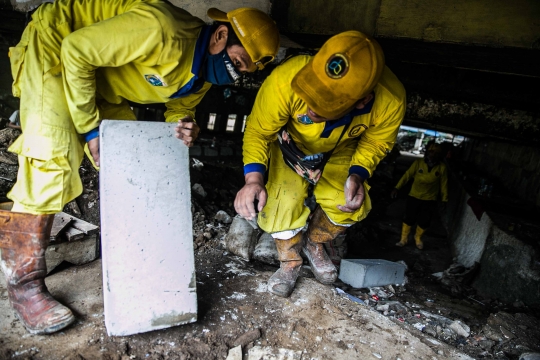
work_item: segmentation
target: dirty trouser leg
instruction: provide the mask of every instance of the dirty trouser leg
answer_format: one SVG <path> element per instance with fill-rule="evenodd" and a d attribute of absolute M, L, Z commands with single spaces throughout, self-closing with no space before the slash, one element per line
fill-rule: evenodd
<path fill-rule="evenodd" d="M 268 280 L 268 291 L 282 297 L 288 297 L 293 290 L 302 264 L 300 253 L 303 235 L 302 230 L 305 225 L 310 212 L 309 208 L 303 204 L 307 196 L 308 182 L 299 176 L 285 164 L 276 142 L 270 145 L 271 152 L 269 168 L 269 178 L 266 187 L 268 194 L 267 203 L 258 216 L 258 225 L 266 232 L 272 235 L 276 244 L 281 268 Z"/>
<path fill-rule="evenodd" d="M 309 208 L 303 204 L 307 196 L 307 191 L 309 183 L 292 170 L 284 163 L 280 149 L 276 141 L 270 145 L 271 154 L 268 173 L 269 177 L 266 186 L 268 194 L 267 203 L 258 216 L 258 223 L 262 230 L 270 234 L 275 238 L 282 239 L 289 239 L 301 230 L 305 225 L 310 213 Z M 280 233 L 290 231 L 290 233 Z"/>
<path fill-rule="evenodd" d="M 66 204 L 82 193 L 82 186 L 78 171 L 83 155 L 83 137 L 76 132 L 65 100 L 60 61 L 57 55 L 44 48 L 39 35 L 30 22 L 19 45 L 10 49 L 10 54 L 14 79 L 14 95 L 20 96 L 20 110 L 22 134 L 12 145 L 9 150 L 17 154 L 19 158 L 19 169 L 16 183 L 8 195 L 14 202 L 13 211 L 34 214 L 51 214 L 61 211 Z"/>
<path fill-rule="evenodd" d="M 363 205 L 356 211 L 352 213 L 344 213 L 337 208 L 337 204 L 345 204 L 344 186 L 347 179 L 351 158 L 356 149 L 352 147 L 342 149 L 334 154 L 326 165 L 319 183 L 315 186 L 314 193 L 316 200 L 320 207 L 314 213 L 309 223 L 304 249 L 304 253 L 308 253 L 308 260 L 311 256 L 310 263 L 318 280 L 324 283 L 330 283 L 334 281 L 337 274 L 334 264 L 339 265 L 341 259 L 339 250 L 330 245 L 335 239 L 343 237 L 347 227 L 365 218 L 371 208 L 371 204 L 368 192 L 370 186 L 364 182 L 365 198 Z M 331 262 L 324 247 L 333 249 Z M 347 244 L 344 240 L 340 242 L 342 249 L 346 248 Z"/>
<path fill-rule="evenodd" d="M 60 330 L 74 321 L 73 314 L 51 296 L 45 285 L 46 267 L 44 256 L 48 241 L 54 213 L 61 211 L 66 203 L 72 200 L 82 192 L 82 186 L 78 171 L 83 155 L 83 139 L 74 129 L 64 96 L 60 65 L 57 57 L 43 48 L 39 35 L 31 22 L 25 30 L 20 43 L 9 51 L 14 79 L 13 93 L 20 98 L 20 110 L 22 133 L 9 150 L 19 155 L 19 168 L 17 181 L 8 195 L 14 202 L 12 211 L 2 211 L 0 218 L 3 222 L 0 232 L 2 266 L 6 275 L 10 302 L 17 316 L 30 333 L 45 334 Z"/>

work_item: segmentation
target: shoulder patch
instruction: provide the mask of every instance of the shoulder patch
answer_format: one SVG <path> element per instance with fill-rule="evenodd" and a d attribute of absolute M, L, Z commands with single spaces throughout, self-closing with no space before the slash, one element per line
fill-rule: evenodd
<path fill-rule="evenodd" d="M 153 86 L 167 86 L 167 85 L 163 80 L 162 78 L 157 75 L 151 74 L 148 74 L 144 75 L 145 80 Z"/>
<path fill-rule="evenodd" d="M 360 135 L 366 130 L 369 128 L 364 124 L 355 125 L 355 126 L 349 130 L 348 136 L 351 137 L 356 137 Z"/>

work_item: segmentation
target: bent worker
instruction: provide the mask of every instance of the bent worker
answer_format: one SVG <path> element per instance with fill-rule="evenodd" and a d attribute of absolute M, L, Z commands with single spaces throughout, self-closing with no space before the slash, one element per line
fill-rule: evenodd
<path fill-rule="evenodd" d="M 315 277 L 323 284 L 334 283 L 338 272 L 324 249 L 323 244 L 331 241 L 352 225 L 366 217 L 371 208 L 367 180 L 372 174 L 376 166 L 392 147 L 405 112 L 405 90 L 394 74 L 385 66 L 383 52 L 375 40 L 357 31 L 349 31 L 337 35 L 328 40 L 315 56 L 303 55 L 292 57 L 276 68 L 263 84 L 257 96 L 252 112 L 247 121 L 243 148 L 245 185 L 238 193 L 235 200 L 235 209 L 242 216 L 249 219 L 257 217 L 259 226 L 275 239 L 281 266 L 268 281 L 268 292 L 287 298 L 293 290 L 302 264 L 301 249 L 307 257 Z M 311 216 L 307 230 L 303 232 L 310 216 L 310 209 L 304 204 L 310 184 L 313 184 L 317 206 Z M 268 170 L 268 181 L 265 187 L 264 174 Z M 254 199 L 258 200 L 257 210 L 254 205 Z"/>
<path fill-rule="evenodd" d="M 442 160 L 443 156 L 442 145 L 432 142 L 426 146 L 426 151 L 423 159 L 417 159 L 413 163 L 401 178 L 396 186 L 391 193 L 391 198 L 396 198 L 398 194 L 398 190 L 407 184 L 411 178 L 414 179 L 412 186 L 406 201 L 406 209 L 402 226 L 401 240 L 395 246 L 403 247 L 408 243 L 408 239 L 410 232 L 412 226 L 417 225 L 414 237 L 416 246 L 419 250 L 424 248 L 422 237 L 426 230 L 429 226 L 433 215 L 437 209 L 437 202 L 440 193 L 443 204 L 448 201 L 447 176 L 447 169 L 445 164 Z"/>
<path fill-rule="evenodd" d="M 174 135 L 188 146 L 192 145 L 200 130 L 193 120 L 195 107 L 212 84 L 232 84 L 244 73 L 261 69 L 275 57 L 279 46 L 279 34 L 275 24 L 267 14 L 253 8 L 240 8 L 227 13 L 211 8 L 207 14 L 218 22 L 211 26 L 162 0 L 58 0 L 53 3 L 42 4 L 34 13 L 17 46 L 9 49 L 13 79 L 13 94 L 20 99 L 22 134 L 8 150 L 18 154 L 19 168 L 17 181 L 8 196 L 14 203 L 11 211 L 0 211 L 0 246 L 2 250 L 2 266 L 6 275 L 9 299 L 16 315 L 31 334 L 45 334 L 60 330 L 74 321 L 72 312 L 52 298 L 45 286 L 46 267 L 44 258 L 54 214 L 61 211 L 65 205 L 83 192 L 78 170 L 87 144 L 95 164 L 99 166 L 99 146 L 98 129 L 101 119 L 137 120 L 127 101 L 139 103 L 167 103 L 166 122 L 178 122 Z"/>

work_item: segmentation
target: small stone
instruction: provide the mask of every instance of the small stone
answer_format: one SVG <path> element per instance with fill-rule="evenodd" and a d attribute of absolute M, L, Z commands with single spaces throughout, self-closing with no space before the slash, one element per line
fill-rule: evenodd
<path fill-rule="evenodd" d="M 453 322 L 448 326 L 448 327 L 452 330 L 457 334 L 466 338 L 470 335 L 470 330 L 469 326 L 458 320 L 457 320 Z"/>
<path fill-rule="evenodd" d="M 428 334 L 433 337 L 437 337 L 437 331 L 435 327 L 431 325 L 427 325 L 424 329 L 424 332 Z"/>
<path fill-rule="evenodd" d="M 239 345 L 235 347 L 231 349 L 230 349 L 227 357 L 226 360 L 242 360 L 242 347 L 243 346 Z"/>
<path fill-rule="evenodd" d="M 480 342 L 479 340 L 479 345 L 482 349 L 487 350 L 491 350 L 491 349 L 495 344 L 495 342 L 491 340 L 481 340 Z"/>
<path fill-rule="evenodd" d="M 215 218 L 218 221 L 225 224 L 229 224 L 232 223 L 232 217 L 224 211 L 222 210 L 221 210 L 216 213 Z"/>
<path fill-rule="evenodd" d="M 204 189 L 201 184 L 195 183 L 192 187 L 193 192 L 197 193 L 199 195 L 204 198 L 205 197 L 208 195 Z"/>
<path fill-rule="evenodd" d="M 198 234 L 195 240 L 196 243 L 202 243 L 204 240 L 204 236 L 203 234 L 199 234 L 199 236 Z"/>
<path fill-rule="evenodd" d="M 504 337 L 508 339 L 512 339 L 515 338 L 515 335 L 504 327 L 502 326 L 501 325 L 500 329 Z"/>

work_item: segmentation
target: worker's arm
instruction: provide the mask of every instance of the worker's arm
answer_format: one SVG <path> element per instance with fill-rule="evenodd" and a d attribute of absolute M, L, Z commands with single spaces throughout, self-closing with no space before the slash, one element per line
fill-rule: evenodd
<path fill-rule="evenodd" d="M 400 189 L 406 184 L 407 184 L 410 179 L 413 178 L 418 170 L 420 163 L 423 160 L 418 159 L 413 162 L 413 163 L 401 178 L 397 185 L 394 187 L 399 190 Z"/>
<path fill-rule="evenodd" d="M 235 209 L 242 216 L 252 220 L 256 215 L 254 200 L 258 198 L 258 211 L 262 210 L 266 203 L 267 195 L 264 182 L 264 174 L 268 165 L 270 143 L 275 140 L 278 132 L 287 122 L 290 117 L 292 92 L 288 78 L 283 68 L 277 68 L 264 82 L 257 95 L 252 112 L 247 119 L 243 145 L 243 157 L 244 163 L 245 185 L 238 193 L 235 200 Z"/>
<path fill-rule="evenodd" d="M 206 93 L 211 87 L 210 83 L 206 82 L 201 89 L 194 93 L 187 96 L 171 100 L 166 103 L 167 111 L 166 109 L 165 116 L 166 122 L 176 122 L 178 123 L 175 129 L 175 136 L 184 142 L 188 147 L 192 146 L 198 136 L 200 129 L 195 120 L 195 108 L 200 102 Z"/>
<path fill-rule="evenodd" d="M 415 175 L 419 168 L 421 160 L 415 160 L 413 163 L 401 178 L 391 193 L 391 198 L 396 198 L 398 193 L 398 190 L 402 188 L 405 184 L 407 184 L 410 179 L 415 177 Z"/>
<path fill-rule="evenodd" d="M 172 99 L 165 104 L 167 109 L 164 114 L 166 122 L 177 122 L 183 118 L 188 118 L 195 119 L 195 109 L 209 89 L 211 88 L 212 83 L 205 82 L 201 89 L 196 92 L 180 98 Z"/>
<path fill-rule="evenodd" d="M 395 143 L 399 129 L 405 113 L 405 101 L 393 104 L 393 107 L 374 111 L 381 111 L 380 115 L 375 113 L 376 119 L 362 135 L 358 143 L 356 151 L 352 159 L 349 174 L 356 173 L 364 179 L 371 177 L 376 167 L 380 162 L 391 150 Z"/>
<path fill-rule="evenodd" d="M 83 134 L 89 133 L 97 128 L 101 119 L 95 100 L 96 96 L 96 85 L 95 70 L 100 67 L 118 67 L 133 62 L 144 62 L 151 65 L 159 58 L 162 45 L 162 30 L 158 21 L 151 13 L 136 9 L 100 22 L 80 29 L 67 36 L 62 42 L 61 55 L 65 95 L 74 125 L 78 133 Z M 129 82 L 129 78 L 122 81 Z"/>

